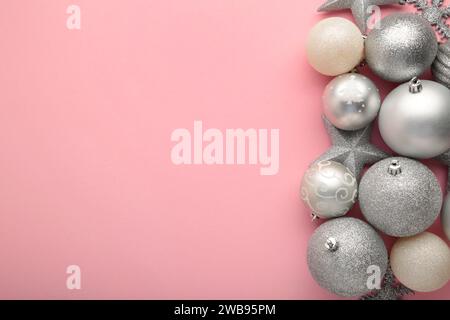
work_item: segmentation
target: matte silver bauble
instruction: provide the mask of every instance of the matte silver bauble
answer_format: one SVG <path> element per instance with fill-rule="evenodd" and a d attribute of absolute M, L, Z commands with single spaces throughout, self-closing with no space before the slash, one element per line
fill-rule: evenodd
<path fill-rule="evenodd" d="M 406 158 L 398 157 L 385 159 L 373 165 L 361 179 L 359 199 L 361 209 L 364 216 L 371 225 L 390 236 L 399 237 L 406 237 L 418 234 L 429 228 L 436 220 L 440 213 L 442 205 L 442 192 L 438 180 L 430 169 L 418 161 Z"/>
<path fill-rule="evenodd" d="M 446 198 L 443 209 L 441 220 L 445 235 L 446 235 L 448 240 L 450 240 L 450 193 L 449 193 Z"/>
<path fill-rule="evenodd" d="M 324 113 L 333 125 L 340 129 L 352 131 L 361 129 L 369 125 L 376 117 L 380 109 L 381 101 L 378 89 L 372 81 L 363 75 L 354 73 L 339 76 L 331 81 L 327 86 L 323 94 Z"/>
<path fill-rule="evenodd" d="M 309 241 L 307 255 L 308 266 L 311 274 L 318 284 L 322 287 L 338 295 L 349 297 L 363 295 L 372 290 L 368 285 L 371 272 L 369 267 L 379 270 L 380 281 L 382 279 L 387 269 L 388 261 L 388 255 L 384 242 L 374 229 L 364 222 L 354 218 L 340 218 L 328 221 L 320 226 L 314 233 Z"/>
<path fill-rule="evenodd" d="M 390 93 L 385 99 L 381 107 L 379 115 L 379 127 L 382 138 L 390 148 L 401 155 L 414 158 L 426 159 L 435 157 L 450 149 L 450 90 L 440 84 L 433 81 L 413 81 L 409 83 L 402 84 Z"/>
<path fill-rule="evenodd" d="M 300 193 L 302 199 L 311 210 L 314 217 L 325 218 L 333 218 L 343 216 L 349 211 L 356 201 L 357 195 L 357 181 L 353 174 L 348 168 L 341 164 L 333 161 L 321 161 L 312 164 L 305 174 L 302 180 Z"/>
<path fill-rule="evenodd" d="M 438 44 L 434 31 L 427 21 L 421 16 L 409 13 L 396 13 L 383 18 L 380 23 L 381 27 L 372 30 L 367 37 L 365 45 L 366 61 L 375 74 L 386 80 L 394 82 L 405 82 L 421 75 L 430 67 L 436 56 L 438 48 Z"/>

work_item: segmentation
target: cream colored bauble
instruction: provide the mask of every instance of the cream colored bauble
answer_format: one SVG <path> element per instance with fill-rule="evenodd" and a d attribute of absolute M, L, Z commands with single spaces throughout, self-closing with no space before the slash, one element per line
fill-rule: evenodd
<path fill-rule="evenodd" d="M 315 25 L 310 32 L 307 42 L 307 52 L 308 60 L 312 67 L 322 74 L 329 76 L 335 76 L 346 73 L 352 70 L 362 61 L 364 53 L 364 41 L 363 36 L 357 26 L 348 20 L 343 18 L 335 17 L 324 19 Z"/>
<path fill-rule="evenodd" d="M 399 239 L 394 245 L 391 251 L 390 260 L 392 269 L 394 274 L 401 283 L 407 287 L 418 292 L 429 292 L 437 290 L 443 287 L 450 279 L 450 250 L 446 243 L 439 237 L 429 232 L 425 232 L 415 236 Z"/>

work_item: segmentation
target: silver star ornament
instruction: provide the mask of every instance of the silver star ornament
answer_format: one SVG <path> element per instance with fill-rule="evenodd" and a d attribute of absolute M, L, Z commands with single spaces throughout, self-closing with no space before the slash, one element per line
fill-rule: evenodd
<path fill-rule="evenodd" d="M 450 150 L 449 150 L 446 152 L 435 159 L 441 162 L 449 167 L 448 177 L 447 190 L 448 191 L 450 192 Z"/>
<path fill-rule="evenodd" d="M 400 0 L 328 0 L 317 10 L 320 12 L 333 11 L 345 9 L 351 9 L 352 13 L 357 25 L 363 34 L 366 34 L 367 28 L 367 23 L 372 13 L 371 6 L 378 6 L 385 5 L 400 4 Z"/>
<path fill-rule="evenodd" d="M 347 131 L 341 130 L 332 125 L 330 121 L 324 116 L 323 117 L 324 125 L 332 141 L 332 147 L 316 160 L 315 162 L 325 160 L 338 162 L 346 166 L 358 179 L 365 165 L 374 163 L 390 156 L 370 143 L 372 128 L 370 125 L 360 130 L 354 131 Z"/>

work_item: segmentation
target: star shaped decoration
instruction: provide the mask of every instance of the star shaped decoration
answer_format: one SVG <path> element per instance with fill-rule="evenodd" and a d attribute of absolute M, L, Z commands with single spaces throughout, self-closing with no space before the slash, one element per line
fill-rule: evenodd
<path fill-rule="evenodd" d="M 372 130 L 372 126 L 370 125 L 362 129 L 354 131 L 346 131 L 339 129 L 332 125 L 330 121 L 323 115 L 323 118 L 324 125 L 332 141 L 332 147 L 316 160 L 315 162 L 326 160 L 327 161 L 335 161 L 341 163 L 345 166 L 358 178 L 366 164 L 372 164 L 390 156 L 388 154 L 382 151 L 370 143 L 370 139 Z"/>
<path fill-rule="evenodd" d="M 387 269 L 381 288 L 372 292 L 360 298 L 360 300 L 401 300 L 403 296 L 414 294 L 414 291 L 406 287 L 397 281 L 394 275 L 390 266 Z"/>
<path fill-rule="evenodd" d="M 400 0 L 328 0 L 317 10 L 320 12 L 332 11 L 346 9 L 351 9 L 353 15 L 357 25 L 363 34 L 366 34 L 367 28 L 367 22 L 371 15 L 369 8 L 372 6 L 376 6 L 396 4 L 400 4 Z"/>
<path fill-rule="evenodd" d="M 449 191 L 450 193 L 450 150 L 447 151 L 447 152 L 437 157 L 436 160 L 437 160 L 448 166 L 449 166 L 448 180 L 447 187 L 447 191 Z"/>

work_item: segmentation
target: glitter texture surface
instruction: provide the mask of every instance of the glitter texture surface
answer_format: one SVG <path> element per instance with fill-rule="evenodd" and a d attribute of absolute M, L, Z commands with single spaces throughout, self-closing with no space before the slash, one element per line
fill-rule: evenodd
<path fill-rule="evenodd" d="M 331 17 L 323 20 L 317 23 L 310 31 L 307 42 L 307 57 L 310 64 L 316 71 L 325 75 L 334 76 L 349 72 L 357 66 L 362 61 L 364 54 L 364 40 L 362 35 L 358 28 L 350 21 L 346 19 L 337 17 Z"/>
<path fill-rule="evenodd" d="M 354 131 L 347 131 L 341 130 L 332 125 L 330 121 L 324 116 L 323 117 L 324 125 L 331 139 L 333 146 L 315 161 L 318 162 L 323 160 L 334 161 L 344 164 L 355 176 L 358 179 L 365 164 L 371 164 L 389 156 L 384 152 L 380 150 L 370 143 L 371 131 L 371 125 L 360 130 Z"/>
<path fill-rule="evenodd" d="M 431 226 L 438 217 L 441 209 L 443 198 L 439 183 L 432 171 L 418 161 L 400 157 L 383 160 L 373 165 L 361 179 L 359 200 L 362 213 L 371 225 L 390 236 L 399 237 L 412 236 L 424 231 Z M 390 166 L 394 159 L 398 161 L 401 167 L 401 173 L 393 175 L 388 172 Z"/>
<path fill-rule="evenodd" d="M 336 294 L 343 296 L 359 296 L 367 293 L 370 291 L 367 285 L 368 275 L 367 270 L 369 266 L 379 266 L 381 273 L 381 278 L 385 274 L 388 263 L 388 257 L 386 248 L 383 241 L 374 229 L 364 222 L 354 218 L 338 218 L 329 221 L 321 225 L 312 236 L 309 242 L 307 256 L 310 273 L 320 286 Z M 328 238 L 334 238 L 337 242 L 337 250 L 333 251 L 327 249 L 326 245 Z"/>
<path fill-rule="evenodd" d="M 437 53 L 438 45 L 434 30 L 432 28 L 426 20 L 418 15 L 412 14 L 399 13 L 390 15 L 381 20 L 381 28 L 372 30 L 367 37 L 365 45 L 366 56 L 366 60 L 369 66 L 377 75 L 386 80 L 394 82 L 405 82 L 421 75 L 432 65 Z"/>
<path fill-rule="evenodd" d="M 441 162 L 449 167 L 448 176 L 447 187 L 447 191 L 449 191 L 450 193 L 450 150 L 447 151 L 447 152 L 437 157 L 436 160 L 440 161 Z"/>
<path fill-rule="evenodd" d="M 405 296 L 414 294 L 414 291 L 408 288 L 402 284 L 396 279 L 394 275 L 391 267 L 388 267 L 381 287 L 379 290 L 375 290 L 367 295 L 360 298 L 362 300 L 401 300 Z"/>
<path fill-rule="evenodd" d="M 412 4 L 420 11 L 420 15 L 428 21 L 430 25 L 435 26 L 436 31 L 440 34 L 442 38 L 450 38 L 450 29 L 446 22 L 446 21 L 450 14 L 450 7 L 444 6 L 443 5 L 444 0 L 435 0 L 431 1 L 427 0 L 401 0 L 401 4 Z"/>
<path fill-rule="evenodd" d="M 367 22 L 371 14 L 370 6 L 371 7 L 375 5 L 377 6 L 395 4 L 399 4 L 399 0 L 329 0 L 318 9 L 319 12 L 326 11 L 332 11 L 346 9 L 351 9 L 354 18 L 356 22 L 362 33 L 365 33 L 367 29 Z"/>

